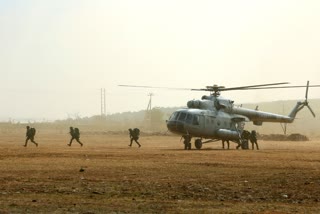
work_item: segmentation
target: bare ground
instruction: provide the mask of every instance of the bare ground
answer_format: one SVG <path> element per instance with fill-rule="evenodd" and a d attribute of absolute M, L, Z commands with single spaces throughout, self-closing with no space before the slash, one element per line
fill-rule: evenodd
<path fill-rule="evenodd" d="M 71 148 L 66 145 L 69 139 L 69 135 L 39 133 L 36 139 L 39 144 L 39 148 L 30 143 L 27 148 L 22 147 L 24 139 L 23 134 L 21 136 L 5 134 L 0 135 L 0 165 L 1 169 L 0 180 L 0 213 L 162 213 L 318 213 L 320 209 L 320 139 L 306 142 L 281 142 L 259 141 L 260 150 L 235 150 L 235 144 L 231 144 L 231 150 L 221 150 L 221 142 L 206 144 L 202 150 L 184 151 L 179 136 L 142 136 L 140 140 L 143 147 L 139 149 L 135 143 L 132 148 L 128 147 L 129 136 L 125 135 L 85 135 L 81 138 L 84 143 L 84 148 L 74 142 Z"/>

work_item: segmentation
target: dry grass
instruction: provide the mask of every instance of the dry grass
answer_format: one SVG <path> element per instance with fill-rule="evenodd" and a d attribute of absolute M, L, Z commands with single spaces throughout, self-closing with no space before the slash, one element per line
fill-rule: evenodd
<path fill-rule="evenodd" d="M 220 142 L 204 145 L 204 149 L 188 151 L 182 150 L 183 144 L 179 142 L 179 137 L 165 136 L 151 136 L 141 137 L 142 148 L 138 149 L 136 143 L 132 148 L 128 147 L 128 136 L 114 135 L 81 136 L 85 146 L 81 148 L 75 141 L 71 147 L 66 146 L 69 139 L 68 135 L 39 134 L 35 139 L 40 143 L 38 149 L 30 143 L 26 149 L 22 146 L 24 142 L 23 134 L 20 136 L 0 135 L 0 165 L 1 169 L 0 180 L 0 213 L 317 213 L 320 208 L 319 200 L 320 192 L 320 141 L 302 142 L 259 142 L 261 150 L 235 150 L 235 144 L 231 144 L 231 150 L 222 150 Z"/>

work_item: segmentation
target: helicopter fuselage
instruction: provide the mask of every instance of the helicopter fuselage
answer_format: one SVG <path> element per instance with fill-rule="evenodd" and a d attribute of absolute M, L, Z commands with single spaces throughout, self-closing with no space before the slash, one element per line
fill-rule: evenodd
<path fill-rule="evenodd" d="M 232 121 L 232 117 L 228 114 L 224 112 L 213 111 L 209 110 L 195 109 L 180 109 L 173 113 L 169 120 L 167 122 L 167 126 L 170 131 L 177 134 L 182 135 L 187 134 L 193 137 L 208 138 L 212 139 L 219 138 L 218 131 L 222 129 L 223 130 L 229 130 L 230 134 L 229 138 L 234 138 L 232 135 L 238 136 L 236 127 L 235 122 Z"/>
<path fill-rule="evenodd" d="M 292 123 L 299 111 L 306 107 L 310 110 L 311 114 L 315 117 L 315 114 L 308 103 L 308 91 L 309 87 L 320 87 L 320 85 L 310 85 L 308 80 L 306 86 L 299 85 L 293 86 L 282 86 L 290 83 L 286 82 L 275 83 L 230 87 L 219 86 L 215 84 L 204 88 L 197 89 L 179 88 L 174 88 L 181 90 L 204 91 L 210 92 L 210 96 L 204 95 L 201 100 L 192 100 L 187 103 L 188 108 L 180 109 L 174 112 L 166 122 L 169 131 L 181 135 L 184 139 L 185 149 L 191 149 L 191 138 L 196 136 L 195 145 L 196 149 L 201 149 L 202 143 L 206 143 L 213 141 L 220 140 L 229 142 L 229 140 L 236 142 L 238 144 L 237 148 L 249 139 L 250 132 L 243 130 L 245 122 L 251 121 L 254 125 L 261 126 L 264 122 L 283 123 Z M 257 109 L 248 109 L 241 106 L 234 106 L 234 101 L 220 97 L 220 92 L 224 91 L 269 89 L 292 88 L 300 88 L 301 86 L 306 88 L 305 100 L 297 103 L 289 114 L 288 116 L 261 111 Z M 172 88 L 148 86 L 124 85 L 119 85 L 126 87 L 158 88 L 167 89 L 172 89 Z M 209 139 L 210 141 L 202 142 L 202 138 Z M 251 135 L 255 137 L 255 131 L 253 130 Z"/>
<path fill-rule="evenodd" d="M 177 134 L 184 135 L 186 134 L 195 137 L 215 139 L 238 139 L 239 135 L 239 132 L 242 128 L 243 122 L 247 119 L 242 116 L 227 112 L 231 110 L 233 106 L 233 102 L 229 100 L 222 99 L 209 96 L 204 96 L 202 100 L 193 100 L 188 102 L 188 108 L 178 110 L 173 113 L 167 122 L 167 126 L 170 131 Z"/>
<path fill-rule="evenodd" d="M 172 132 L 181 135 L 188 135 L 192 137 L 196 137 L 208 139 L 237 140 L 241 139 L 241 133 L 244 127 L 245 122 L 252 121 L 254 125 L 260 126 L 264 122 L 292 123 L 298 111 L 302 109 L 305 104 L 299 101 L 288 116 L 282 115 L 234 106 L 234 101 L 215 96 L 203 96 L 201 100 L 192 100 L 187 103 L 188 108 L 176 110 L 167 121 L 167 127 Z"/>

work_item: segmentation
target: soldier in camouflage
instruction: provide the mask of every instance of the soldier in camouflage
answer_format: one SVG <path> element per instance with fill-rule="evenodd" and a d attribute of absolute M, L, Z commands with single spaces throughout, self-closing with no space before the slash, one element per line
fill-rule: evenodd
<path fill-rule="evenodd" d="M 252 150 L 254 150 L 254 146 L 255 144 L 258 151 L 259 149 L 259 147 L 257 141 L 257 135 L 255 130 L 252 130 L 250 136 L 250 141 L 252 145 Z"/>
<path fill-rule="evenodd" d="M 128 129 L 129 131 L 130 142 L 129 146 L 131 147 L 134 140 L 137 144 L 138 144 L 138 145 L 140 149 L 141 145 L 138 141 L 140 133 L 140 130 L 138 128 L 130 129 L 132 128 Z"/>
<path fill-rule="evenodd" d="M 38 143 L 35 142 L 34 139 L 36 133 L 36 129 L 34 128 L 29 127 L 31 126 L 26 126 L 27 131 L 26 132 L 26 138 L 24 147 L 27 147 L 27 144 L 29 140 L 33 143 L 38 147 Z"/>
<path fill-rule="evenodd" d="M 83 144 L 84 143 L 80 142 L 80 132 L 78 128 L 76 128 L 70 127 L 70 131 L 69 132 L 71 136 L 71 138 L 69 144 L 66 145 L 71 146 L 73 140 L 75 139 L 81 146 L 82 148 Z"/>

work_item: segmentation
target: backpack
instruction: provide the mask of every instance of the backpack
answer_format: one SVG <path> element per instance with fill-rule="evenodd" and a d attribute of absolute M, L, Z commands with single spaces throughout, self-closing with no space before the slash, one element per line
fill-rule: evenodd
<path fill-rule="evenodd" d="M 78 128 L 75 128 L 74 131 L 74 137 L 79 138 L 80 137 L 80 133 Z"/>
<path fill-rule="evenodd" d="M 242 138 L 246 140 L 249 140 L 250 136 L 250 132 L 246 130 L 243 130 L 243 131 L 241 135 Z"/>
<path fill-rule="evenodd" d="M 140 130 L 138 128 L 134 128 L 133 132 L 136 137 L 139 137 L 140 133 Z"/>
<path fill-rule="evenodd" d="M 257 139 L 256 131 L 253 130 L 250 135 L 250 140 L 252 141 L 256 141 Z"/>
<path fill-rule="evenodd" d="M 36 133 L 36 129 L 34 128 L 30 128 L 30 133 L 29 131 L 30 137 L 34 137 Z"/>

